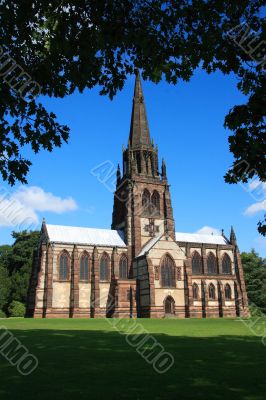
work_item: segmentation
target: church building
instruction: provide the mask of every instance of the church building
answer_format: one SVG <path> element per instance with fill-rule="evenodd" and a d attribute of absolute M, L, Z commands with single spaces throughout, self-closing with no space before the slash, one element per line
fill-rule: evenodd
<path fill-rule="evenodd" d="M 128 144 L 122 155 L 122 169 L 118 165 L 111 229 L 99 229 L 80 227 L 51 225 L 43 221 L 38 248 L 35 253 L 28 295 L 27 315 L 31 317 L 51 318 L 56 317 L 79 317 L 88 318 L 111 317 L 141 317 L 152 318 L 175 317 L 179 318 L 190 317 L 231 317 L 248 315 L 248 304 L 241 259 L 234 231 L 231 227 L 230 239 L 226 237 L 222 231 L 220 235 L 193 234 L 176 232 L 166 165 L 164 159 L 159 169 L 158 148 L 151 140 L 147 118 L 140 75 L 136 77 Z"/>

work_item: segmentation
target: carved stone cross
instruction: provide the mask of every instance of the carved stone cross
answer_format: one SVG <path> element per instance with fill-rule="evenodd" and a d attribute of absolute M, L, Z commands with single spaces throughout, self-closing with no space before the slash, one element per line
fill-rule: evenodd
<path fill-rule="evenodd" d="M 159 232 L 159 226 L 155 225 L 154 221 L 153 219 L 149 219 L 149 224 L 147 225 L 145 225 L 145 231 L 150 233 L 148 234 L 151 236 L 155 236 L 155 233 L 158 232 Z"/>

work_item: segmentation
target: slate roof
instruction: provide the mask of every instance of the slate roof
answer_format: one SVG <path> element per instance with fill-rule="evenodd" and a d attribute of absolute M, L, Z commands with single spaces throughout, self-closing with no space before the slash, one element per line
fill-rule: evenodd
<path fill-rule="evenodd" d="M 123 233 L 122 231 L 106 229 L 101 229 L 81 227 L 55 225 L 45 224 L 49 240 L 54 243 L 63 243 L 80 244 L 93 245 L 113 247 L 127 247 L 124 241 Z"/>
<path fill-rule="evenodd" d="M 219 244 L 224 245 L 228 244 L 228 243 L 224 236 L 220 235 L 205 234 L 189 233 L 185 233 L 177 232 L 175 233 L 176 237 L 176 241 L 179 242 L 201 243 L 208 244 Z"/>
<path fill-rule="evenodd" d="M 117 230 L 90 228 L 45 224 L 46 229 L 50 242 L 57 243 L 65 243 L 78 244 L 113 247 L 127 247 L 124 241 L 124 236 L 122 231 Z M 228 243 L 225 237 L 221 235 L 201 234 L 176 232 L 176 241 L 179 242 L 214 244 L 226 245 Z M 161 238 L 164 234 L 161 234 L 151 239 L 148 243 L 146 243 L 138 255 L 138 257 L 145 255 Z"/>

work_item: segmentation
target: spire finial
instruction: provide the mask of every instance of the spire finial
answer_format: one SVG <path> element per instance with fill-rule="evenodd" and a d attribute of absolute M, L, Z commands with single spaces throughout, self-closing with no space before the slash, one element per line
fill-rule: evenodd
<path fill-rule="evenodd" d="M 166 164 L 164 159 L 163 157 L 162 162 L 161 173 L 162 177 L 166 179 L 167 174 L 166 169 Z"/>
<path fill-rule="evenodd" d="M 237 243 L 235 232 L 233 226 L 231 226 L 230 238 L 230 242 L 232 245 L 236 245 Z"/>
<path fill-rule="evenodd" d="M 117 177 L 117 185 L 119 185 L 121 180 L 121 175 L 120 166 L 118 163 L 117 170 L 117 175 L 116 173 Z"/>

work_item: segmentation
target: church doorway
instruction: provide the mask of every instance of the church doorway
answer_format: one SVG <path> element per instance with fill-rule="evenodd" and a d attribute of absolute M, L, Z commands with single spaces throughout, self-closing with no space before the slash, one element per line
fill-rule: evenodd
<path fill-rule="evenodd" d="M 175 303 L 174 299 L 170 296 L 167 296 L 164 302 L 165 314 L 166 315 L 171 315 L 175 314 Z"/>

